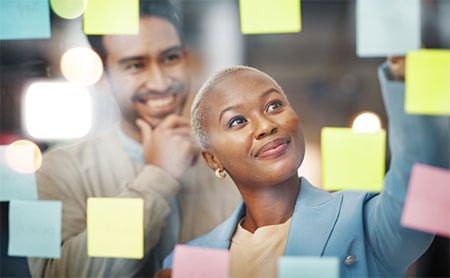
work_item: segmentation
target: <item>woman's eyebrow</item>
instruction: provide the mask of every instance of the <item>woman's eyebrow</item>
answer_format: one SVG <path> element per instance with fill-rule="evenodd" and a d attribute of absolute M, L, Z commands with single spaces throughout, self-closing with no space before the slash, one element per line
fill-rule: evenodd
<path fill-rule="evenodd" d="M 219 116 L 219 121 L 220 123 L 223 115 L 224 114 L 228 111 L 236 109 L 237 109 L 242 105 L 237 105 L 233 106 L 230 106 L 221 111 L 220 115 Z"/>

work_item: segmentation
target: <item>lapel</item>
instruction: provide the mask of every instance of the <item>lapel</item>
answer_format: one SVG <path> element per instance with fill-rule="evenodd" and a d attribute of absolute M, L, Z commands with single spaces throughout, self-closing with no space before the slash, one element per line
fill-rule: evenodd
<path fill-rule="evenodd" d="M 234 211 L 231 217 L 221 224 L 207 235 L 207 238 L 201 241 L 201 246 L 212 248 L 229 249 L 231 242 L 231 240 L 238 224 L 241 219 L 245 214 L 245 206 L 244 202 L 241 202 Z"/>
<path fill-rule="evenodd" d="M 342 194 L 332 194 L 328 192 L 312 186 L 305 178 L 300 178 L 301 186 L 292 218 L 286 246 L 285 255 L 321 256 L 339 215 L 342 201 Z"/>

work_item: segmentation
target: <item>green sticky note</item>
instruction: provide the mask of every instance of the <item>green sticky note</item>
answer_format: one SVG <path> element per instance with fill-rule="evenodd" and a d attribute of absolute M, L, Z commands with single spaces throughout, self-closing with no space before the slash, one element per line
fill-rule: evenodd
<path fill-rule="evenodd" d="M 139 30 L 139 4 L 138 0 L 89 0 L 84 16 L 84 30 L 85 34 L 137 34 Z"/>
<path fill-rule="evenodd" d="M 62 202 L 58 201 L 42 200 L 38 201 L 18 200 L 11 200 L 9 210 L 9 235 L 8 256 L 15 256 L 36 257 L 53 258 L 60 258 L 61 252 L 61 238 L 62 216 Z"/>
<path fill-rule="evenodd" d="M 337 257 L 320 257 L 298 256 L 284 256 L 278 258 L 278 278 L 315 277 L 320 278 L 324 277 L 331 278 L 339 278 L 339 262 Z"/>
<path fill-rule="evenodd" d="M 450 50 L 446 49 L 422 49 L 408 54 L 406 60 L 405 85 L 405 112 L 412 114 L 445 115 L 450 115 Z"/>
<path fill-rule="evenodd" d="M 271 0 L 240 0 L 239 5 L 240 9 L 241 31 L 244 34 L 286 33 L 301 32 L 301 19 L 300 0 L 279 0 L 275 1 Z"/>
<path fill-rule="evenodd" d="M 326 127 L 322 129 L 321 137 L 323 186 L 326 190 L 333 191 L 347 189 L 371 191 L 372 192 L 381 192 L 385 170 L 386 133 L 383 129 L 377 132 L 355 132 L 350 128 Z"/>
<path fill-rule="evenodd" d="M 87 246 L 88 256 L 97 257 L 110 257 L 139 259 L 143 258 L 144 252 L 144 239 L 143 228 L 144 222 L 143 218 L 144 204 L 143 199 L 135 198 L 88 198 L 87 203 Z"/>

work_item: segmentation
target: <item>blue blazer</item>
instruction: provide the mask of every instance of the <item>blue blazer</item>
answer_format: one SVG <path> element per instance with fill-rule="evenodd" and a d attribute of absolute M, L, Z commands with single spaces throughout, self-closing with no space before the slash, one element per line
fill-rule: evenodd
<path fill-rule="evenodd" d="M 449 133 L 449 117 L 409 115 L 404 114 L 404 87 L 403 83 L 390 81 L 386 79 L 387 68 L 384 64 L 379 70 L 379 75 L 386 109 L 389 119 L 388 139 L 391 150 L 391 161 L 390 168 L 385 177 L 383 191 L 379 194 L 347 190 L 331 193 L 313 186 L 304 178 L 299 179 L 301 185 L 292 217 L 285 252 L 285 256 L 332 256 L 340 258 L 340 277 L 363 277 L 380 276 L 387 277 L 404 276 L 409 265 L 420 257 L 433 241 L 433 235 L 401 227 L 400 220 L 411 169 L 414 163 L 421 163 L 445 168 L 449 167 L 450 142 Z M 245 216 L 245 206 L 243 202 L 234 212 L 230 218 L 210 232 L 188 243 L 190 245 L 211 248 L 229 249 L 234 232 L 239 222 Z M 164 260 L 164 268 L 170 268 L 172 263 L 172 253 Z"/>

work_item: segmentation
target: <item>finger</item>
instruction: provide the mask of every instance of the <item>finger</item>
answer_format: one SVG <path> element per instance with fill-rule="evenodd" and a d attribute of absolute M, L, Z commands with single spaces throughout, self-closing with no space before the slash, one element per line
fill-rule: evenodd
<path fill-rule="evenodd" d="M 141 134 L 141 138 L 142 142 L 146 142 L 151 140 L 152 130 L 151 126 L 148 124 L 142 119 L 137 119 L 136 122 L 136 124 L 140 130 Z"/>
<path fill-rule="evenodd" d="M 158 125 L 158 128 L 173 128 L 186 126 L 190 126 L 190 122 L 188 119 L 175 114 L 172 114 L 168 116 Z"/>
<path fill-rule="evenodd" d="M 192 132 L 190 127 L 179 127 L 171 129 L 171 132 L 173 135 L 177 135 L 185 137 L 191 137 L 191 132 Z"/>

